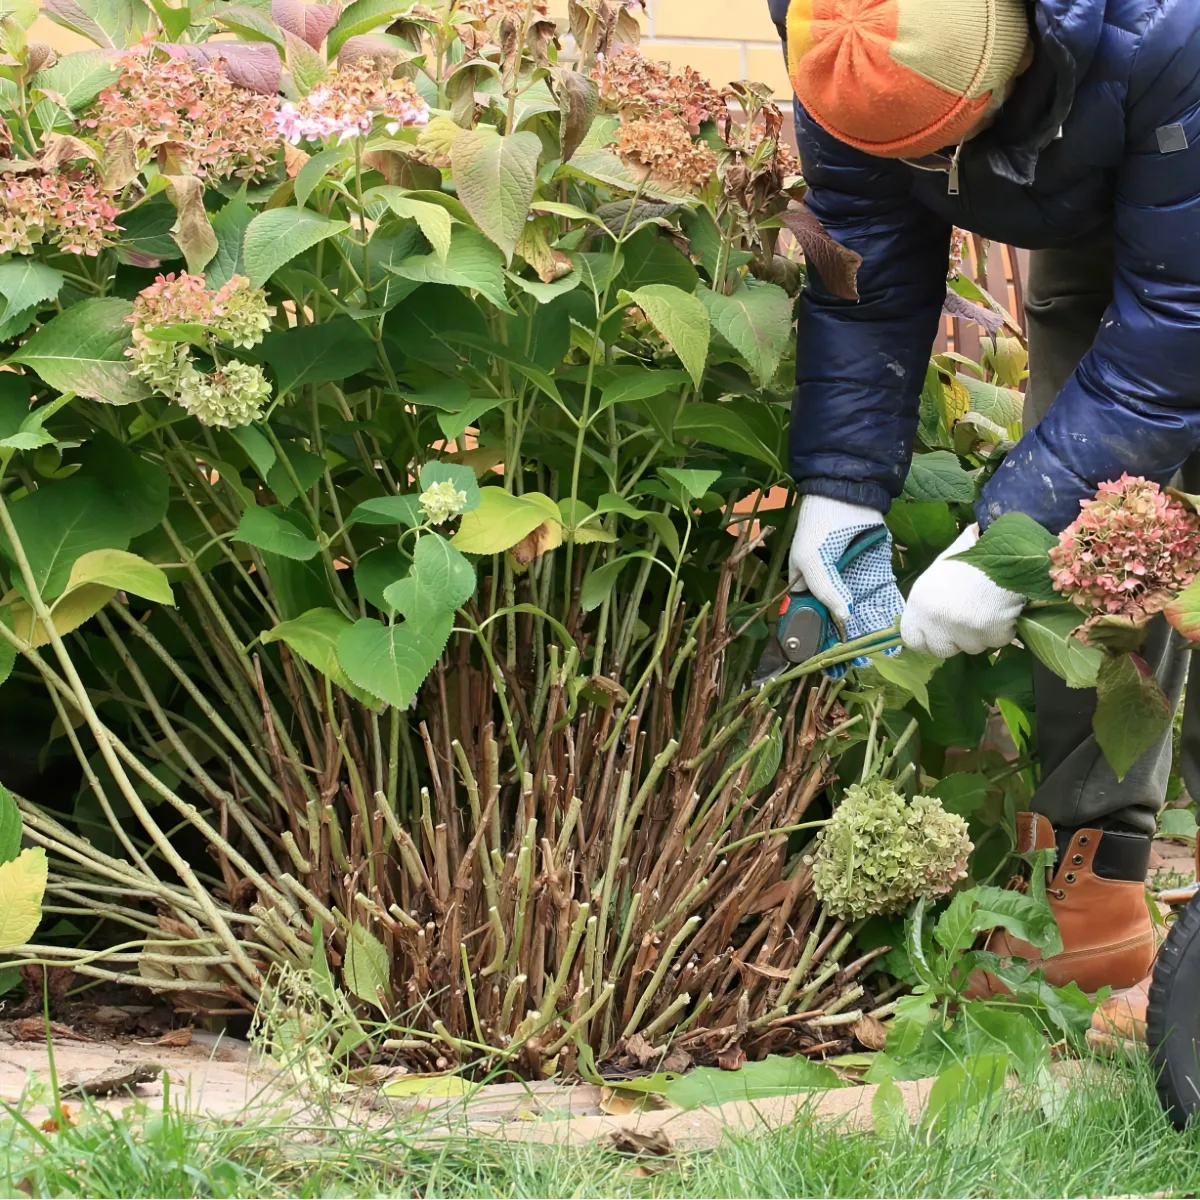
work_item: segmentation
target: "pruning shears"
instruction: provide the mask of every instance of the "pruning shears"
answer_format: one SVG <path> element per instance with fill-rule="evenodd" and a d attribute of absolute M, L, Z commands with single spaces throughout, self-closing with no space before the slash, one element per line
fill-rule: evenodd
<path fill-rule="evenodd" d="M 840 640 L 841 634 L 826 606 L 802 585 L 798 585 L 785 596 L 781 605 L 774 639 L 765 649 L 753 682 L 756 687 L 791 666 L 798 665 L 833 647 Z M 888 533 L 886 526 L 880 525 L 863 532 L 852 540 L 836 564 L 838 572 L 844 572 L 862 555 L 886 540 Z"/>

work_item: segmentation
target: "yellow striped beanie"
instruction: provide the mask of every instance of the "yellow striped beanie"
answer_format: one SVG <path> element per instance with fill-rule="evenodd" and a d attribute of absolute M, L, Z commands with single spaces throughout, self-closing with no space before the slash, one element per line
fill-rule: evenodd
<path fill-rule="evenodd" d="M 791 78 L 798 98 L 815 121 L 838 139 L 873 154 L 890 157 L 917 157 L 961 141 L 994 103 L 1017 72 L 1031 35 L 1024 0 L 792 0 L 788 14 L 788 43 Z"/>

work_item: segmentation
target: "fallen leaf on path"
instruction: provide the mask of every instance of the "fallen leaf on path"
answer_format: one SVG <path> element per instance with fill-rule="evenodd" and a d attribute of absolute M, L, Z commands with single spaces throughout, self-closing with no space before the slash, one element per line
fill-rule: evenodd
<path fill-rule="evenodd" d="M 674 1153 L 673 1143 L 665 1131 L 660 1129 L 647 1133 L 640 1133 L 630 1130 L 618 1130 L 613 1132 L 610 1139 L 612 1147 L 619 1153 L 634 1155 L 666 1156 Z"/>
<path fill-rule="evenodd" d="M 157 1082 L 163 1074 L 163 1069 L 159 1064 L 147 1062 L 126 1066 L 117 1066 L 90 1079 L 64 1087 L 61 1092 L 62 1096 L 85 1096 L 99 1097 L 111 1095 L 126 1090 L 134 1090 L 140 1084 Z"/>
<path fill-rule="evenodd" d="M 17 1040 L 32 1042 L 46 1042 L 47 1024 L 41 1016 L 16 1019 L 11 1022 L 10 1030 Z M 68 1026 L 56 1021 L 49 1021 L 49 1034 L 53 1039 L 89 1042 L 93 1040 L 75 1031 Z"/>
<path fill-rule="evenodd" d="M 168 1030 L 150 1044 L 167 1047 L 183 1048 L 191 1044 L 193 1036 L 193 1026 L 187 1026 L 178 1029 Z"/>

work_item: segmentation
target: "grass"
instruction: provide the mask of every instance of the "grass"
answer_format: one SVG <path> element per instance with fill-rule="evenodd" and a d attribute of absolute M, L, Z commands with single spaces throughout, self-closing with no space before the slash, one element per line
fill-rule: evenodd
<path fill-rule="evenodd" d="M 913 1130 L 885 1140 L 869 1133 L 833 1136 L 830 1128 L 803 1121 L 759 1139 L 732 1139 L 715 1152 L 636 1161 L 602 1149 L 567 1151 L 462 1138 L 431 1149 L 415 1145 L 402 1123 L 383 1131 L 257 1124 L 216 1125 L 170 1111 L 134 1106 L 119 1118 L 91 1109 L 76 1128 L 45 1135 L 17 1119 L 0 1119 L 0 1195 L 146 1197 L 318 1197 L 400 1196 L 413 1197 L 757 1197 L 799 1195 L 838 1197 L 1195 1195 L 1200 1192 L 1200 1131 L 1174 1132 L 1160 1113 L 1148 1067 L 1139 1064 L 1110 1070 L 1111 1086 L 1080 1086 L 1071 1092 L 1055 1119 L 1011 1094 L 991 1117 L 965 1114 L 932 1136 Z"/>

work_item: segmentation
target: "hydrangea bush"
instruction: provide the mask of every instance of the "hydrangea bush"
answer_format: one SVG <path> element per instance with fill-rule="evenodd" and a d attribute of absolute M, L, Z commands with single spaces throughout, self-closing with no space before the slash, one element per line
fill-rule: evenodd
<path fill-rule="evenodd" d="M 783 586 L 791 517 L 785 456 L 802 251 L 838 294 L 854 297 L 856 263 L 804 209 L 797 161 L 780 139 L 784 116 L 759 84 L 722 87 L 640 55 L 638 1 L 571 0 L 561 29 L 537 0 L 357 0 L 351 4 L 144 6 L 140 0 L 46 0 L 47 13 L 98 46 L 60 59 L 27 39 L 33 5 L 0 15 L 1 326 L 7 369 L 0 373 L 0 676 L 14 710 L 35 713 L 43 752 L 19 789 L 25 838 L 49 851 L 54 909 L 97 930 L 85 955 L 52 934 L 15 960 L 55 954 L 89 977 L 150 984 L 193 1013 L 248 1012 L 283 985 L 313 989 L 280 1010 L 335 1014 L 334 1056 L 354 1064 L 385 1050 L 419 1071 L 495 1056 L 530 1078 L 620 1056 L 633 1038 L 710 1054 L 731 1027 L 754 1056 L 825 1037 L 782 1018 L 829 1004 L 844 1019 L 870 1008 L 848 934 L 806 956 L 829 933 L 793 831 L 859 745 L 855 711 L 879 694 L 820 679 L 851 647 L 749 688 Z M 955 523 L 945 496 L 966 504 L 1012 428 L 1004 398 L 962 395 L 936 362 L 923 399 L 923 450 L 896 517 Z M 924 877 L 931 896 L 960 871 L 962 832 L 918 798 L 908 818 L 875 824 L 886 838 L 939 840 L 948 856 Z M 925 688 L 899 666 L 888 684 L 897 709 Z M 31 783 L 47 774 L 67 781 L 65 800 Z M 890 908 L 916 876 L 883 884 Z"/>

